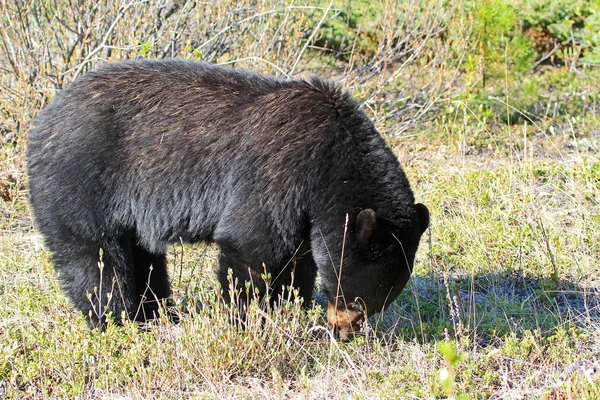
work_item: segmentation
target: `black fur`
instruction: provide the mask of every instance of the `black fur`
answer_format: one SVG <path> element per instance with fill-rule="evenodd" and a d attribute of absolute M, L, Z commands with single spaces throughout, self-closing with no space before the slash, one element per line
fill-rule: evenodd
<path fill-rule="evenodd" d="M 145 321 L 158 307 L 156 300 L 169 299 L 170 291 L 165 258 L 167 244 L 177 241 L 214 241 L 221 249 L 218 277 L 226 292 L 228 268 L 241 284 L 250 279 L 263 295 L 268 290 L 260 278 L 263 262 L 276 280 L 273 286 L 275 297 L 281 286 L 290 282 L 292 268 L 296 268 L 294 283 L 303 297 L 311 297 L 317 269 L 321 277 L 322 289 L 332 303 L 342 293 L 349 303 L 358 298 L 372 315 L 397 297 L 409 277 L 420 236 L 428 225 L 428 210 L 422 205 L 415 206 L 411 188 L 396 158 L 351 97 L 334 84 L 320 80 L 283 80 L 202 63 L 172 60 L 127 62 L 108 65 L 77 79 L 41 112 L 30 132 L 27 158 L 31 201 L 39 230 L 44 235 L 63 288 L 75 306 L 87 315 L 102 292 L 101 306 L 114 314 Z M 359 211 L 372 209 L 377 217 L 372 231 L 355 226 Z M 103 252 L 102 282 L 98 265 L 100 248 Z M 341 290 L 337 288 L 343 246 Z M 92 312 L 92 322 L 98 322 L 98 312 Z"/>

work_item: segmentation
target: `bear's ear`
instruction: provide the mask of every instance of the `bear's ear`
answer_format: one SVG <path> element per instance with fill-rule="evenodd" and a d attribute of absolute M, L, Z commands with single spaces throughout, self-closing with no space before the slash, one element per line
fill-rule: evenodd
<path fill-rule="evenodd" d="M 357 217 L 356 230 L 357 239 L 360 245 L 367 245 L 375 227 L 376 223 L 376 216 L 375 212 L 371 209 L 364 209 L 359 213 Z"/>
<path fill-rule="evenodd" d="M 417 202 L 416 206 L 416 210 L 419 223 L 420 233 L 422 235 L 429 226 L 430 220 L 430 216 L 428 208 L 423 204 Z"/>

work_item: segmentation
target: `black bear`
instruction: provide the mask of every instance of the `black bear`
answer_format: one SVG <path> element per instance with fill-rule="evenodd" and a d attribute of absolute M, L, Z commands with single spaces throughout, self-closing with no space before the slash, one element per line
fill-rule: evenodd
<path fill-rule="evenodd" d="M 109 64 L 76 80 L 42 111 L 30 131 L 27 158 L 31 202 L 38 227 L 44 237 L 63 288 L 74 305 L 90 318 L 91 325 L 103 324 L 105 312 L 141 321 L 149 319 L 171 294 L 165 255 L 169 242 L 213 241 L 220 247 L 218 277 L 228 302 L 228 268 L 240 287 L 250 280 L 262 296 L 278 297 L 283 286 L 293 284 L 308 305 L 318 271 L 322 290 L 329 300 L 328 320 L 344 339 L 352 336 L 367 316 L 380 311 L 398 296 L 410 276 L 419 239 L 430 223 L 427 207 L 416 203 L 408 181 L 395 156 L 352 97 L 333 83 L 315 78 L 308 80 L 285 80 L 199 62 L 143 60 Z M 269 288 L 261 277 L 265 269 L 274 278 Z M 99 269 L 99 252 L 104 266 Z"/>

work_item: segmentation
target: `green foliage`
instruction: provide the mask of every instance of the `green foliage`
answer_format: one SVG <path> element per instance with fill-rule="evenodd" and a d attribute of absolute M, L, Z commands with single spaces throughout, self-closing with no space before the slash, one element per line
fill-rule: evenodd
<path fill-rule="evenodd" d="M 564 71 L 546 71 L 541 74 L 525 76 L 533 65 L 534 60 L 542 61 L 551 55 L 553 59 L 564 60 L 570 67 L 582 63 L 594 64 L 600 62 L 600 8 L 597 0 L 570 0 L 566 2 L 555 0 L 527 0 L 506 2 L 498 0 L 489 0 L 481 2 L 466 2 L 472 18 L 472 31 L 468 36 L 470 44 L 465 60 L 465 90 L 460 97 L 464 107 L 483 123 L 499 121 L 509 124 L 530 122 L 550 116 L 577 115 L 596 109 L 598 90 L 590 90 L 583 93 L 570 92 L 572 83 L 588 86 L 590 80 L 572 73 L 567 78 L 557 82 L 554 76 L 564 75 Z M 548 43 L 545 48 L 539 41 L 556 40 L 558 48 L 553 50 Z"/>
<path fill-rule="evenodd" d="M 143 57 L 149 57 L 150 53 L 154 50 L 153 40 L 148 40 L 140 43 L 140 46 L 139 55 Z"/>
<path fill-rule="evenodd" d="M 467 354 L 457 351 L 455 344 L 452 342 L 439 342 L 437 348 L 438 350 L 446 362 L 446 367 L 441 369 L 440 370 L 440 381 L 445 394 L 450 398 L 455 398 L 455 389 L 456 370 L 460 363 L 467 359 Z M 456 398 L 462 400 L 466 400 L 468 397 L 464 394 L 459 394 Z"/>
<path fill-rule="evenodd" d="M 524 73 L 531 67 L 534 54 L 531 41 L 520 33 L 517 29 L 517 15 L 514 8 L 502 0 L 486 0 L 482 1 L 475 1 L 468 3 L 469 10 L 473 16 L 473 55 L 466 64 L 467 72 L 480 70 L 482 74 L 482 83 L 485 88 L 487 79 L 495 77 L 501 77 L 508 73 L 512 76 Z"/>
<path fill-rule="evenodd" d="M 336 9 L 333 13 L 332 17 L 327 19 L 322 26 L 319 33 L 319 38 L 315 41 L 315 45 L 327 48 L 335 51 L 339 57 L 347 60 L 352 52 L 352 51 L 363 55 L 372 56 L 378 46 L 377 39 L 377 30 L 382 11 L 381 3 L 364 0 L 344 1 L 339 0 L 333 3 Z"/>
<path fill-rule="evenodd" d="M 516 2 L 525 29 L 532 29 L 549 35 L 557 40 L 562 46 L 557 57 L 573 62 L 578 60 L 593 64 L 600 64 L 600 1 L 596 0 L 521 0 Z"/>

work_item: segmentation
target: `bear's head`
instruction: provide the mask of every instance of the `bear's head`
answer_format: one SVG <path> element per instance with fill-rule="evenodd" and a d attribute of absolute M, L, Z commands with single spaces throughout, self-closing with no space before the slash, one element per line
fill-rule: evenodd
<path fill-rule="evenodd" d="M 398 297 L 411 275 L 416 251 L 421 237 L 429 225 L 429 210 L 422 204 L 415 204 L 411 217 L 393 222 L 379 215 L 375 210 L 368 208 L 355 213 L 349 214 L 342 239 L 342 250 L 339 256 L 332 254 L 330 248 L 325 249 L 327 255 L 322 254 L 323 248 L 313 241 L 313 254 L 319 266 L 321 278 L 321 289 L 328 298 L 329 303 L 327 313 L 329 325 L 339 336 L 342 340 L 349 340 L 360 330 L 366 318 L 383 310 Z M 323 243 L 339 241 L 339 235 L 333 233 L 329 238 L 322 236 Z"/>

